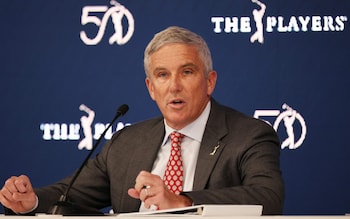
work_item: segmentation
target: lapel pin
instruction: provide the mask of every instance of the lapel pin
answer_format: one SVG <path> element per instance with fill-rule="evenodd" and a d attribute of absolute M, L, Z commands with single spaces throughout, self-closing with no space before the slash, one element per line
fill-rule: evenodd
<path fill-rule="evenodd" d="M 217 150 L 220 146 L 220 141 L 217 146 L 214 147 L 212 152 L 208 154 L 211 156 L 215 155 L 215 154 Z"/>

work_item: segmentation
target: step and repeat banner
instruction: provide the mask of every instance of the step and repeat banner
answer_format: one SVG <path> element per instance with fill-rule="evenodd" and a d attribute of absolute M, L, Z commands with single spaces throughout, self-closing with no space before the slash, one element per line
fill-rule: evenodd
<path fill-rule="evenodd" d="M 146 0 L 121 0 L 117 1 L 97 0 L 27 1 L 1 0 L 0 5 L 0 94 L 1 100 L 0 113 L 1 165 L 0 178 L 1 184 L 12 175 L 27 174 L 35 187 L 47 185 L 68 175 L 81 164 L 96 140 L 110 121 L 121 104 L 128 104 L 131 110 L 107 131 L 105 140 L 109 139 L 114 132 L 126 126 L 160 114 L 155 103 L 150 98 L 144 82 L 143 55 L 144 48 L 156 32 L 173 25 L 187 28 L 203 36 L 211 49 L 215 69 L 218 73 L 218 82 L 213 96 L 219 102 L 239 110 L 248 115 L 264 120 L 273 126 L 281 139 L 281 164 L 286 187 L 285 214 L 344 214 L 350 212 L 350 147 L 349 143 L 350 119 L 348 114 L 350 107 L 350 1 L 346 0 L 296 0 L 292 1 L 270 0 Z"/>

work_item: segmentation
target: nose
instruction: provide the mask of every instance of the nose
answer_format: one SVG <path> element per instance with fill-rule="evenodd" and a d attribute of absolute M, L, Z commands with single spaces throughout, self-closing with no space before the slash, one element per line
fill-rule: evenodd
<path fill-rule="evenodd" d="M 181 91 L 182 87 L 182 83 L 181 76 L 178 74 L 172 74 L 170 82 L 170 92 L 175 93 Z"/>

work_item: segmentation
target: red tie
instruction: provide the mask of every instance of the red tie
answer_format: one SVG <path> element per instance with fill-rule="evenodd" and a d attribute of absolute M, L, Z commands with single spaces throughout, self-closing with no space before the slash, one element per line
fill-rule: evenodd
<path fill-rule="evenodd" d="M 180 146 L 181 141 L 184 136 L 184 135 L 175 131 L 173 132 L 172 132 L 170 136 L 171 142 L 171 150 L 169 159 L 166 170 L 165 171 L 164 178 L 163 178 L 165 185 L 167 185 L 168 189 L 176 194 L 180 194 L 182 192 L 183 184 L 183 167 L 181 153 L 181 144 Z"/>

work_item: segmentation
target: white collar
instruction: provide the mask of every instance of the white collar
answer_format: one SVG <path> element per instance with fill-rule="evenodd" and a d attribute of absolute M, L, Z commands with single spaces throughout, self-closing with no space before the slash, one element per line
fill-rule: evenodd
<path fill-rule="evenodd" d="M 191 123 L 180 130 L 175 130 L 167 125 L 167 124 L 164 118 L 165 131 L 165 135 L 163 141 L 162 146 L 164 146 L 169 138 L 170 133 L 174 131 L 177 131 L 183 134 L 187 137 L 191 138 L 199 142 L 201 142 L 209 115 L 211 107 L 211 102 L 209 101 L 206 106 L 205 108 L 199 117 Z"/>

